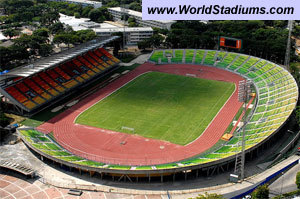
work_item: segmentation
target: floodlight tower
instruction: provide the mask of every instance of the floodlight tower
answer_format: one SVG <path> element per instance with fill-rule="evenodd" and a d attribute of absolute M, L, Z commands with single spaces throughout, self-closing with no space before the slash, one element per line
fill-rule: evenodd
<path fill-rule="evenodd" d="M 243 180 L 245 176 L 244 170 L 245 158 L 245 134 L 246 118 L 247 102 L 249 99 L 251 91 L 251 81 L 250 81 L 243 80 L 239 82 L 238 98 L 240 102 L 243 102 L 244 109 L 243 116 L 243 124 L 242 128 L 239 133 L 239 140 L 237 144 L 237 148 L 238 150 L 240 146 L 241 148 L 241 152 L 238 152 L 236 156 L 235 168 L 234 172 L 240 177 L 240 180 Z"/>
<path fill-rule="evenodd" d="M 290 71 L 290 58 L 291 42 L 291 36 L 293 28 L 293 20 L 289 20 L 288 23 L 289 34 L 288 35 L 287 45 L 286 49 L 285 58 L 284 64 L 287 70 Z"/>

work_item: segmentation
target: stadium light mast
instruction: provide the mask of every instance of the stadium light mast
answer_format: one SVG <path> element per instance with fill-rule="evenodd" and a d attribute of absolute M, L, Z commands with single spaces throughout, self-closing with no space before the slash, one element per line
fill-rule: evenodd
<path fill-rule="evenodd" d="M 293 28 L 293 20 L 289 20 L 288 23 L 289 34 L 288 35 L 287 45 L 286 49 L 285 58 L 284 64 L 287 70 L 290 71 L 290 58 L 291 42 L 291 36 Z"/>
<path fill-rule="evenodd" d="M 244 109 L 243 122 L 243 126 L 241 131 L 240 129 L 240 139 L 242 136 L 242 140 L 239 140 L 237 146 L 238 150 L 241 145 L 241 152 L 237 153 L 236 157 L 235 168 L 234 172 L 240 177 L 240 180 L 243 180 L 245 176 L 244 168 L 245 162 L 245 132 L 246 120 L 247 102 L 249 99 L 249 98 L 251 91 L 251 81 L 250 81 L 243 80 L 239 82 L 238 98 L 240 102 L 243 102 Z"/>

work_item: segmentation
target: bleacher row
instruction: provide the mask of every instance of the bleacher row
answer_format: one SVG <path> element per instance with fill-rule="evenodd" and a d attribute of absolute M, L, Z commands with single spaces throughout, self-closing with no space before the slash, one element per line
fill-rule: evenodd
<path fill-rule="evenodd" d="M 257 106 L 249 122 L 246 127 L 246 150 L 256 145 L 261 142 L 273 133 L 285 122 L 292 112 L 295 107 L 298 97 L 298 87 L 293 77 L 283 68 L 269 61 L 255 57 L 247 55 L 229 52 L 209 50 L 179 49 L 169 50 L 160 50 L 154 51 L 149 59 L 149 61 L 157 63 L 176 63 L 199 64 L 222 68 L 239 74 L 252 80 L 256 86 L 258 93 L 258 101 Z M 188 163 L 195 164 L 214 161 L 221 158 L 225 158 L 233 155 L 240 151 L 240 149 L 237 145 L 239 138 L 238 134 L 225 145 L 214 152 L 189 161 Z"/>
<path fill-rule="evenodd" d="M 38 73 L 33 75 L 26 78 L 16 78 L 15 82 L 4 89 L 7 93 L 23 106 L 25 106 L 28 111 L 30 111 L 59 96 L 71 89 L 102 73 L 115 65 L 120 62 L 120 61 L 109 53 L 103 48 L 99 48 L 92 51 L 89 51 L 85 54 L 77 57 L 67 62 Z"/>
<path fill-rule="evenodd" d="M 295 107 L 298 97 L 298 88 L 296 83 L 292 76 L 285 70 L 279 66 L 271 62 L 255 57 L 235 53 L 205 50 L 180 49 L 172 50 L 160 50 L 154 51 L 148 61 L 159 63 L 182 63 L 199 64 L 222 68 L 242 75 L 252 80 L 256 86 L 257 90 L 257 105 L 246 127 L 246 149 L 253 147 L 269 137 L 273 133 L 285 122 L 292 112 Z M 41 151 L 58 159 L 70 162 L 77 164 L 100 168 L 124 170 L 146 170 L 167 169 L 178 168 L 211 162 L 236 155 L 242 149 L 237 144 L 240 138 L 237 134 L 229 141 L 218 149 L 212 152 L 195 158 L 174 163 L 146 166 L 113 165 L 91 161 L 75 156 L 59 146 L 51 139 L 46 138 L 49 136 L 32 129 L 24 129 L 19 132 L 30 144 Z"/>

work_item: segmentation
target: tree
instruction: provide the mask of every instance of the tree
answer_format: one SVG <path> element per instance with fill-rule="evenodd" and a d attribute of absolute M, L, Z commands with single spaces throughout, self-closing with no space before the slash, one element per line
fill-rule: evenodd
<path fill-rule="evenodd" d="M 297 172 L 296 177 L 296 184 L 298 189 L 300 189 L 300 172 Z M 298 110 L 299 112 L 299 109 Z"/>
<path fill-rule="evenodd" d="M 89 12 L 88 17 L 93 21 L 101 23 L 104 21 L 109 20 L 113 19 L 112 18 L 110 14 L 107 9 L 108 8 L 102 7 L 101 8 L 93 9 Z"/>
<path fill-rule="evenodd" d="M 80 18 L 80 13 L 79 12 L 75 12 L 74 14 L 75 18 Z"/>
<path fill-rule="evenodd" d="M 64 31 L 64 26 L 61 22 L 57 22 L 57 23 L 52 24 L 49 28 L 50 33 L 52 34 L 56 34 Z"/>
<path fill-rule="evenodd" d="M 3 35 L 10 38 L 10 39 L 15 36 L 19 35 L 20 32 L 14 29 L 10 28 L 7 29 L 3 31 Z"/>
<path fill-rule="evenodd" d="M 25 9 L 33 6 L 34 4 L 34 2 L 30 0 L 2 0 L 4 1 L 0 1 L 0 7 L 4 9 L 4 13 L 8 15 L 12 14 L 17 13 Z"/>
<path fill-rule="evenodd" d="M 49 30 L 46 28 L 42 28 L 35 30 L 33 33 L 34 37 L 35 36 L 43 37 L 48 39 L 49 35 Z"/>
<path fill-rule="evenodd" d="M 137 24 L 135 22 L 131 22 L 127 25 L 130 27 L 137 27 Z"/>
<path fill-rule="evenodd" d="M 32 20 L 34 16 L 32 12 L 26 11 L 25 12 L 19 13 L 21 19 L 20 20 L 20 21 L 24 21 L 27 22 L 32 21 Z"/>
<path fill-rule="evenodd" d="M 91 21 L 96 21 L 97 22 L 101 14 L 101 11 L 98 9 L 93 9 L 89 12 L 88 17 L 89 17 Z"/>
<path fill-rule="evenodd" d="M 145 40 L 138 42 L 138 48 L 142 50 L 145 50 L 146 48 L 150 48 L 151 46 L 150 42 L 149 42 Z"/>
<path fill-rule="evenodd" d="M 195 198 L 193 199 L 223 199 L 225 198 L 221 195 L 213 193 L 212 194 L 206 193 L 204 194 L 200 194 Z"/>
<path fill-rule="evenodd" d="M 300 69 L 299 71 L 300 64 L 298 63 L 290 63 L 290 65 L 291 73 L 297 82 L 300 82 Z M 297 121 L 299 125 L 300 123 L 300 114 L 298 119 L 297 117 L 298 121 Z"/>
<path fill-rule="evenodd" d="M 5 70 L 6 65 L 8 65 L 8 64 L 12 58 L 12 54 L 9 48 L 8 48 L 1 46 L 0 47 L 0 68 L 1 66 L 0 70 L 2 70 L 0 71 Z"/>
<path fill-rule="evenodd" d="M 58 12 L 54 11 L 50 11 L 50 12 L 45 13 L 41 16 L 40 21 L 41 24 L 45 26 L 49 26 L 54 23 L 57 22 L 58 22 L 60 16 Z"/>
<path fill-rule="evenodd" d="M 141 12 L 142 11 L 142 7 L 140 3 L 138 2 L 133 2 L 129 4 L 129 9 L 135 10 Z"/>
<path fill-rule="evenodd" d="M 300 26 L 295 26 L 293 30 L 293 35 L 297 38 L 299 38 L 300 36 Z"/>
<path fill-rule="evenodd" d="M 68 45 L 68 48 L 71 42 L 71 36 L 73 35 L 66 33 L 59 33 L 61 34 L 56 34 L 53 39 L 53 43 L 57 44 L 60 45 L 58 44 L 64 43 Z"/>
<path fill-rule="evenodd" d="M 0 46 L 0 70 L 4 70 L 12 68 L 13 64 L 13 63 L 17 63 L 19 61 L 28 59 L 29 55 L 28 51 L 27 51 L 26 47 L 22 46 L 13 45 L 9 47 L 6 47 Z"/>
<path fill-rule="evenodd" d="M 8 126 L 9 120 L 8 118 L 7 118 L 2 110 L 1 106 L 0 109 L 1 107 L 0 112 L 0 126 L 5 127 L 7 124 Z"/>
<path fill-rule="evenodd" d="M 96 38 L 96 33 L 92 30 L 90 29 L 86 29 L 88 30 L 80 30 L 75 32 L 75 33 L 78 37 L 78 41 L 81 43 L 83 43 L 91 40 Z"/>
<path fill-rule="evenodd" d="M 128 23 L 132 22 L 136 22 L 135 18 L 129 17 L 128 19 Z"/>
<path fill-rule="evenodd" d="M 152 45 L 152 46 L 156 48 L 160 46 L 164 39 L 161 35 L 157 34 L 154 34 L 153 36 L 149 38 L 149 40 Z"/>
<path fill-rule="evenodd" d="M 13 45 L 7 48 L 10 50 L 11 54 L 11 58 L 16 60 L 24 60 L 28 59 L 30 55 L 29 54 L 29 53 L 26 48 L 27 47 L 21 46 Z"/>
<path fill-rule="evenodd" d="M 32 37 L 28 35 L 24 34 L 22 34 L 18 39 L 17 37 L 14 41 L 14 44 L 17 46 L 22 46 L 26 48 L 30 48 L 32 46 L 30 45 L 32 41 Z"/>
<path fill-rule="evenodd" d="M 268 199 L 269 197 L 269 189 L 267 184 L 265 184 L 260 186 L 259 186 L 252 192 L 251 197 L 254 199 Z"/>
<path fill-rule="evenodd" d="M 63 32 L 55 35 L 53 39 L 53 43 L 58 44 L 58 45 L 62 43 L 68 44 L 72 44 L 83 43 L 91 40 L 96 38 L 96 34 L 93 30 L 87 29 L 89 30 L 83 30 L 67 32 Z"/>
<path fill-rule="evenodd" d="M 42 4 L 47 3 L 47 0 L 37 0 L 35 1 L 39 4 Z"/>
<path fill-rule="evenodd" d="M 129 17 L 129 15 L 128 14 L 124 14 L 121 16 L 121 20 L 123 20 L 128 21 Z"/>
<path fill-rule="evenodd" d="M 131 18 L 131 16 L 128 20 L 129 27 L 136 27 L 137 26 L 135 18 Z"/>
<path fill-rule="evenodd" d="M 87 6 L 83 8 L 81 13 L 81 17 L 88 17 L 89 13 L 93 8 L 92 6 Z"/>
<path fill-rule="evenodd" d="M 53 49 L 52 45 L 48 44 L 41 44 L 39 50 L 39 55 L 43 56 L 47 56 L 50 55 L 53 50 Z"/>

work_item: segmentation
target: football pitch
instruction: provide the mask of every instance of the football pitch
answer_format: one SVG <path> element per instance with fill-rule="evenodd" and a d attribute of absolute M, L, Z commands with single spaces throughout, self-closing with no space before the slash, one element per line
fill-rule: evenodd
<path fill-rule="evenodd" d="M 110 95 L 97 103 L 79 115 L 75 122 L 81 124 L 121 132 L 135 134 L 148 138 L 162 140 L 181 145 L 185 145 L 191 142 L 201 135 L 224 104 L 235 90 L 235 85 L 232 83 L 203 79 L 156 72 L 149 72 L 138 77 Z"/>

